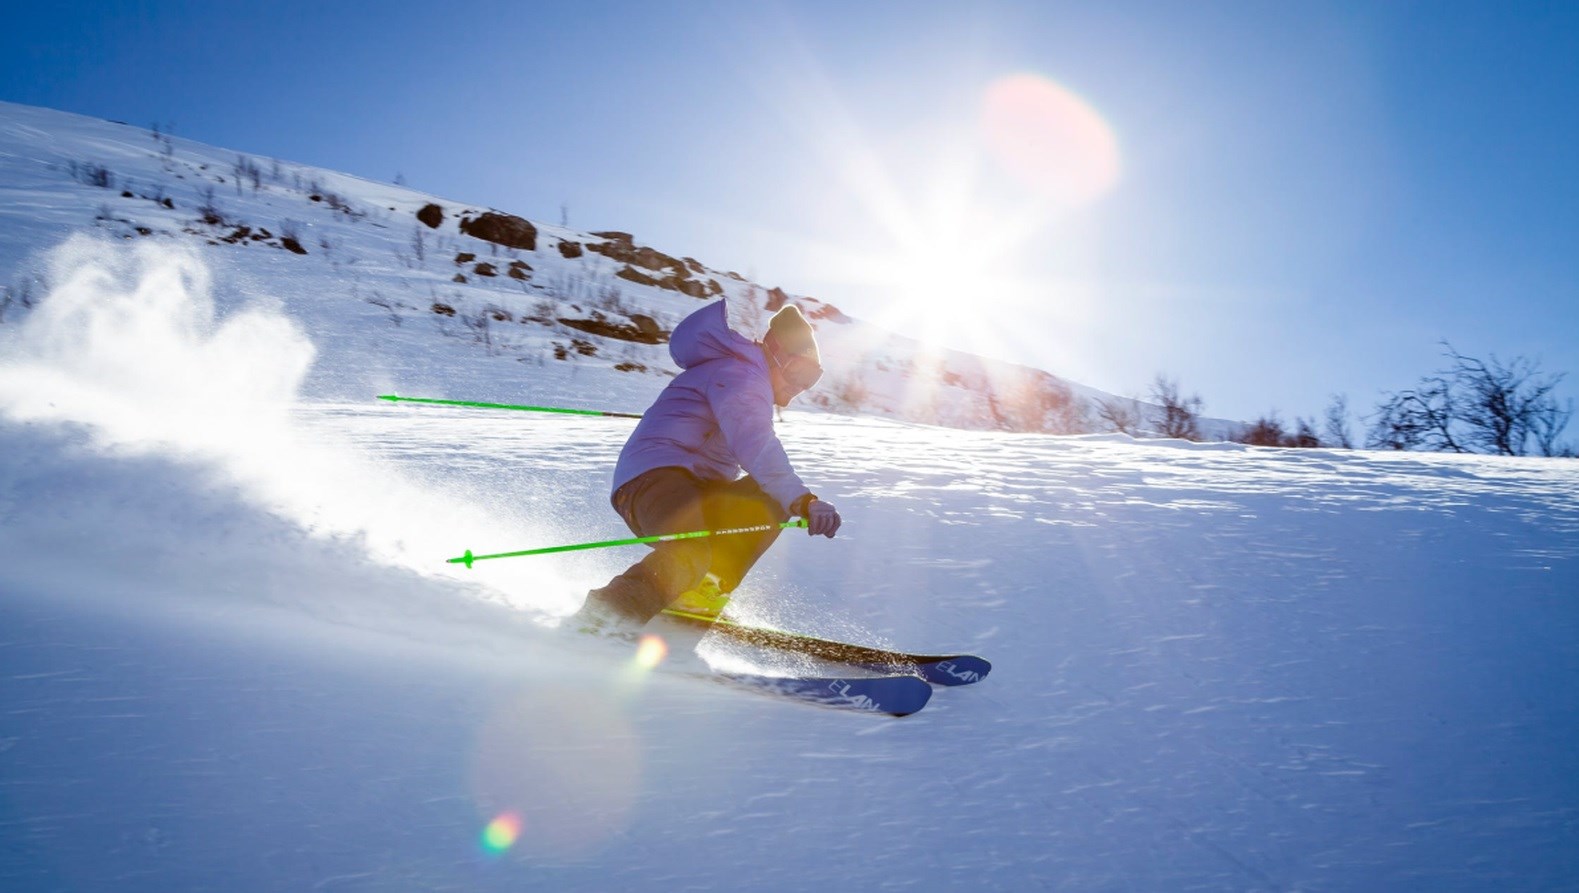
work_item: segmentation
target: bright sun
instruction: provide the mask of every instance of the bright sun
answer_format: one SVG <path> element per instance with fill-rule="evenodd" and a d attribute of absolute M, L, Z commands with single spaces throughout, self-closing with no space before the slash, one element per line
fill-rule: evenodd
<path fill-rule="evenodd" d="M 1117 137 L 1099 113 L 1077 95 L 1039 74 L 1014 74 L 991 82 L 978 95 L 976 120 L 954 133 L 941 134 L 931 165 L 900 175 L 898 168 L 864 140 L 851 140 L 854 128 L 843 128 L 843 175 L 872 226 L 863 245 L 842 251 L 847 276 L 886 301 L 890 312 L 871 314 L 874 322 L 926 340 L 971 349 L 990 348 L 1003 319 L 1017 306 L 1049 298 L 1015 271 L 1025 263 L 1028 246 L 1052 223 L 1096 202 L 1116 186 L 1121 176 Z"/>

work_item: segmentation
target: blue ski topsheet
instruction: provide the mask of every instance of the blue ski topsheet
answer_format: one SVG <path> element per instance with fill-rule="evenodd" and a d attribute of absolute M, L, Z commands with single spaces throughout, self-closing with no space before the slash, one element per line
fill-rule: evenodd
<path fill-rule="evenodd" d="M 745 673 L 723 672 L 717 676 L 728 682 L 828 706 L 902 716 L 922 710 L 930 698 L 933 687 L 915 676 L 838 677 L 779 677 Z"/>

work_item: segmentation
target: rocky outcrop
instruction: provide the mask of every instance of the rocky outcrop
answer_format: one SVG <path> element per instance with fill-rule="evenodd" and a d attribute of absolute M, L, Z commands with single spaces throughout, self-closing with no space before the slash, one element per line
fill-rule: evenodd
<path fill-rule="evenodd" d="M 536 251 L 537 228 L 530 222 L 517 216 L 488 211 L 476 218 L 462 217 L 459 226 L 461 232 L 476 238 L 506 247 Z"/>
<path fill-rule="evenodd" d="M 666 340 L 667 335 L 653 317 L 641 314 L 630 314 L 629 318 L 643 336 L 653 338 L 655 343 L 661 340 Z"/>
<path fill-rule="evenodd" d="M 635 245 L 630 234 L 619 232 L 601 232 L 592 234 L 607 241 L 586 244 L 586 249 L 625 264 L 615 275 L 630 282 L 679 292 L 698 299 L 706 299 L 723 293 L 722 286 L 714 279 L 701 280 L 693 278 L 693 273 L 706 269 L 693 259 L 677 259 L 649 247 Z"/>
<path fill-rule="evenodd" d="M 655 344 L 667 342 L 670 333 L 663 330 L 654 318 L 640 314 L 632 314 L 628 323 L 612 319 L 600 311 L 593 311 L 590 319 L 559 318 L 558 322 L 568 327 L 600 336 L 638 343 Z"/>
<path fill-rule="evenodd" d="M 619 278 L 641 285 L 652 286 L 659 286 L 660 280 L 645 274 L 628 265 L 621 268 L 615 275 Z"/>
<path fill-rule="evenodd" d="M 607 232 L 593 234 L 608 240 L 600 243 L 588 243 L 587 250 L 601 254 L 615 261 L 657 272 L 669 271 L 671 276 L 688 277 L 691 271 L 679 260 L 649 247 L 634 245 L 631 235 L 624 233 Z"/>
<path fill-rule="evenodd" d="M 436 229 L 440 226 L 444 218 L 443 210 L 437 203 L 428 203 L 415 214 L 418 220 L 429 227 Z"/>
<path fill-rule="evenodd" d="M 854 321 L 833 305 L 824 303 L 806 313 L 808 317 L 818 320 L 824 320 L 840 324 L 849 324 Z"/>

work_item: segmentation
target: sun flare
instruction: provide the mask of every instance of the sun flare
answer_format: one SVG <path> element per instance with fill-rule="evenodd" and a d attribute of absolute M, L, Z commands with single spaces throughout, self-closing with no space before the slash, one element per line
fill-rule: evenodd
<path fill-rule="evenodd" d="M 1012 72 L 980 81 L 973 89 L 927 107 L 932 110 L 901 118 L 858 113 L 839 86 L 827 78 L 812 52 L 789 53 L 782 82 L 795 85 L 779 95 L 796 139 L 823 164 L 812 194 L 826 194 L 818 210 L 829 223 L 794 248 L 821 283 L 861 295 L 860 315 L 880 327 L 933 344 L 990 356 L 1015 354 L 1028 336 L 1023 320 L 1056 312 L 1075 285 L 1060 259 L 1090 250 L 1084 230 L 1060 239 L 1058 232 L 1081 226 L 1081 214 L 1118 187 L 1122 168 L 1117 135 L 1094 105 L 1042 74 Z"/>
<path fill-rule="evenodd" d="M 993 159 L 1012 177 L 1050 200 L 1078 207 L 1091 203 L 1111 191 L 1120 180 L 1121 164 L 1117 137 L 1102 115 L 1078 95 L 1049 79 L 1035 74 L 1016 74 L 994 81 L 984 92 L 980 120 L 981 135 Z"/>

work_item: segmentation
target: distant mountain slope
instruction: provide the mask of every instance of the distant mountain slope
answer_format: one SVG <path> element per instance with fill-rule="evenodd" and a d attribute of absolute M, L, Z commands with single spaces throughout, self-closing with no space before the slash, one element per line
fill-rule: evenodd
<path fill-rule="evenodd" d="M 569 400 L 595 378 L 616 408 L 640 408 L 674 371 L 663 343 L 678 320 L 710 299 L 728 298 L 736 327 L 758 335 L 770 313 L 788 301 L 800 305 L 818 329 L 829 371 L 823 383 L 798 404 L 804 408 L 956 427 L 1070 433 L 1107 430 L 1095 410 L 1096 401 L 1118 399 L 1042 371 L 928 346 L 850 317 L 822 301 L 749 281 L 740 274 L 646 246 L 627 233 L 579 231 L 336 172 L 204 145 L 150 130 L 37 108 L 0 102 L 0 288 L 0 324 L 27 311 L 47 286 L 41 255 L 72 232 L 93 232 L 105 239 L 195 250 L 216 274 L 216 299 L 222 309 L 262 298 L 278 301 L 311 332 L 320 354 L 309 382 L 309 394 L 360 399 L 384 389 L 485 399 Z M 1226 434 L 1226 422 L 1207 430 Z"/>

